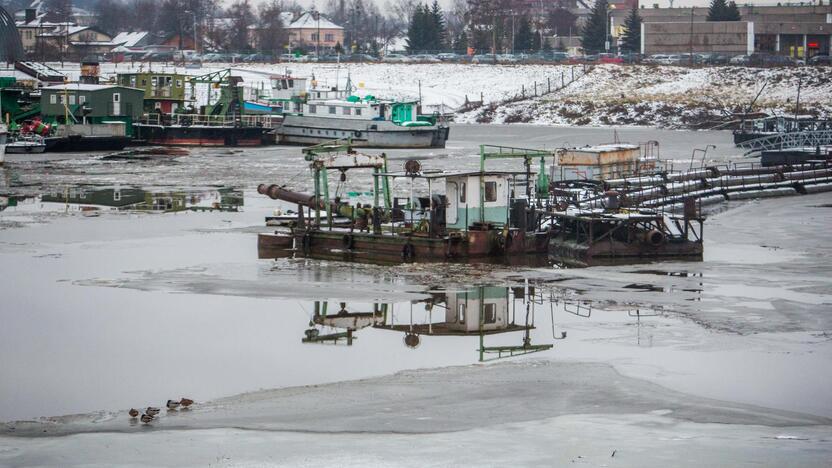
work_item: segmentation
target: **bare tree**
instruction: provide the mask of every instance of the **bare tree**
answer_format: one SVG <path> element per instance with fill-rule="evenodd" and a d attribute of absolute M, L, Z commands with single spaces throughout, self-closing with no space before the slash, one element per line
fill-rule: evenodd
<path fill-rule="evenodd" d="M 283 4 L 278 0 L 272 0 L 268 3 L 262 4 L 258 9 L 259 22 L 257 32 L 257 45 L 259 50 L 269 52 L 276 55 L 279 54 L 287 42 L 287 35 L 281 20 L 281 14 L 284 10 Z"/>

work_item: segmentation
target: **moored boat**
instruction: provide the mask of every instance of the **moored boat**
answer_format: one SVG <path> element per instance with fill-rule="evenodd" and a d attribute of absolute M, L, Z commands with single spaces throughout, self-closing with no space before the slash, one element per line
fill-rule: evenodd
<path fill-rule="evenodd" d="M 46 148 L 46 144 L 43 138 L 37 135 L 31 134 L 21 134 L 13 141 L 6 144 L 6 153 L 11 154 L 36 154 L 45 152 Z"/>

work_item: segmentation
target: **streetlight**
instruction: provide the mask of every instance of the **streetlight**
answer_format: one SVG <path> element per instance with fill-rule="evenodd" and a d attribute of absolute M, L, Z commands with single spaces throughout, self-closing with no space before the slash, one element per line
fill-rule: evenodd
<path fill-rule="evenodd" d="M 605 48 L 606 52 L 609 52 L 611 47 L 612 25 L 612 11 L 615 10 L 615 5 L 609 4 L 607 11 L 607 22 L 606 35 Z"/>

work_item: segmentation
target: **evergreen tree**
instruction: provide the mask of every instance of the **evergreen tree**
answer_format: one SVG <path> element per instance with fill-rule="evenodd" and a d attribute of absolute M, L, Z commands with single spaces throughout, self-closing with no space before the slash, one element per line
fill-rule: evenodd
<path fill-rule="evenodd" d="M 426 24 L 423 6 L 419 5 L 414 10 L 409 23 L 406 43 L 407 41 L 407 50 L 411 52 L 421 51 L 425 43 Z"/>
<path fill-rule="evenodd" d="M 514 49 L 517 51 L 526 52 L 533 49 L 533 34 L 530 21 L 528 17 L 524 16 L 520 20 L 520 24 L 515 35 L 514 44 Z"/>
<path fill-rule="evenodd" d="M 632 53 L 641 51 L 641 27 L 642 19 L 639 14 L 637 7 L 633 7 L 625 21 L 624 28 L 624 35 L 622 39 L 622 50 Z"/>
<path fill-rule="evenodd" d="M 605 43 L 607 39 L 608 27 L 607 20 L 608 8 L 608 4 L 607 0 L 597 0 L 594 5 L 581 33 L 582 37 L 581 42 L 586 53 L 596 53 L 605 51 Z M 716 1 L 725 1 L 723 0 L 713 0 Z"/>
<path fill-rule="evenodd" d="M 741 21 L 741 16 L 739 10 L 735 2 L 733 0 L 728 3 L 723 21 Z"/>
<path fill-rule="evenodd" d="M 453 49 L 455 53 L 462 54 L 467 54 L 468 44 L 468 38 L 466 33 L 464 30 L 459 32 L 459 34 L 455 38 L 453 42 Z"/>
<path fill-rule="evenodd" d="M 448 36 L 446 22 L 442 11 L 437 0 L 434 0 L 430 11 L 430 15 L 432 30 L 432 45 L 431 49 L 436 50 L 444 50 L 448 44 Z"/>
<path fill-rule="evenodd" d="M 532 50 L 536 52 L 541 50 L 542 42 L 542 32 L 540 31 L 536 31 L 533 33 L 532 44 Z"/>

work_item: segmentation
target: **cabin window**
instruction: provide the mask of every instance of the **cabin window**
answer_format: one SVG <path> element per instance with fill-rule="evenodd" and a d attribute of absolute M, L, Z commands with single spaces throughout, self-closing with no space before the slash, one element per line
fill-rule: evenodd
<path fill-rule="evenodd" d="M 329 109 L 329 114 L 336 114 L 336 107 L 334 106 L 330 106 Z"/>
<path fill-rule="evenodd" d="M 458 303 L 457 314 L 457 322 L 461 324 L 465 324 L 466 307 L 466 303 L 460 303 L 459 305 Z"/>
<path fill-rule="evenodd" d="M 182 88 L 183 84 L 182 80 L 176 80 L 176 87 L 178 88 Z"/>
<path fill-rule="evenodd" d="M 142 79 L 141 81 L 141 85 L 142 87 L 146 87 L 147 85 L 147 81 L 146 79 Z"/>
<path fill-rule="evenodd" d="M 362 110 L 360 108 L 356 108 L 358 109 L 355 109 L 355 115 L 362 115 Z"/>
<path fill-rule="evenodd" d="M 161 102 L 155 102 L 154 104 L 154 108 L 158 110 L 161 109 L 162 105 L 161 107 Z"/>
<path fill-rule="evenodd" d="M 466 201 L 466 185 L 468 185 L 464 182 L 463 181 L 460 185 L 459 200 L 460 203 L 465 203 Z"/>
<path fill-rule="evenodd" d="M 293 79 L 289 79 L 288 82 L 288 87 L 289 89 L 294 88 L 294 81 Z"/>
<path fill-rule="evenodd" d="M 50 97 L 50 104 L 56 104 L 57 102 L 57 95 L 53 94 L 51 94 Z"/>
<path fill-rule="evenodd" d="M 492 324 L 496 323 L 496 304 L 488 303 L 483 305 L 483 324 Z"/>
<path fill-rule="evenodd" d="M 309 105 L 309 113 L 314 114 L 317 112 L 316 105 Z"/>
<path fill-rule="evenodd" d="M 120 93 L 113 93 L 112 97 L 112 101 L 115 102 L 120 102 Z"/>
<path fill-rule="evenodd" d="M 172 77 L 168 76 L 167 78 L 166 76 L 165 82 L 166 86 L 171 86 L 172 82 Z"/>
<path fill-rule="evenodd" d="M 351 108 L 347 107 L 344 107 L 343 110 L 343 115 L 351 115 Z"/>
<path fill-rule="evenodd" d="M 155 76 L 151 78 L 151 81 L 152 87 L 157 87 L 157 76 L 156 78 Z"/>
<path fill-rule="evenodd" d="M 66 103 L 65 95 L 59 95 L 59 98 L 60 104 L 65 105 Z"/>
<path fill-rule="evenodd" d="M 485 202 L 493 202 L 497 201 L 497 182 L 485 182 Z"/>
<path fill-rule="evenodd" d="M 78 103 L 81 104 L 85 104 L 86 100 L 86 99 L 85 95 L 82 95 L 78 96 Z"/>
<path fill-rule="evenodd" d="M 69 98 L 69 104 L 71 105 L 75 105 L 76 103 L 76 96 L 74 95 L 70 95 Z"/>

